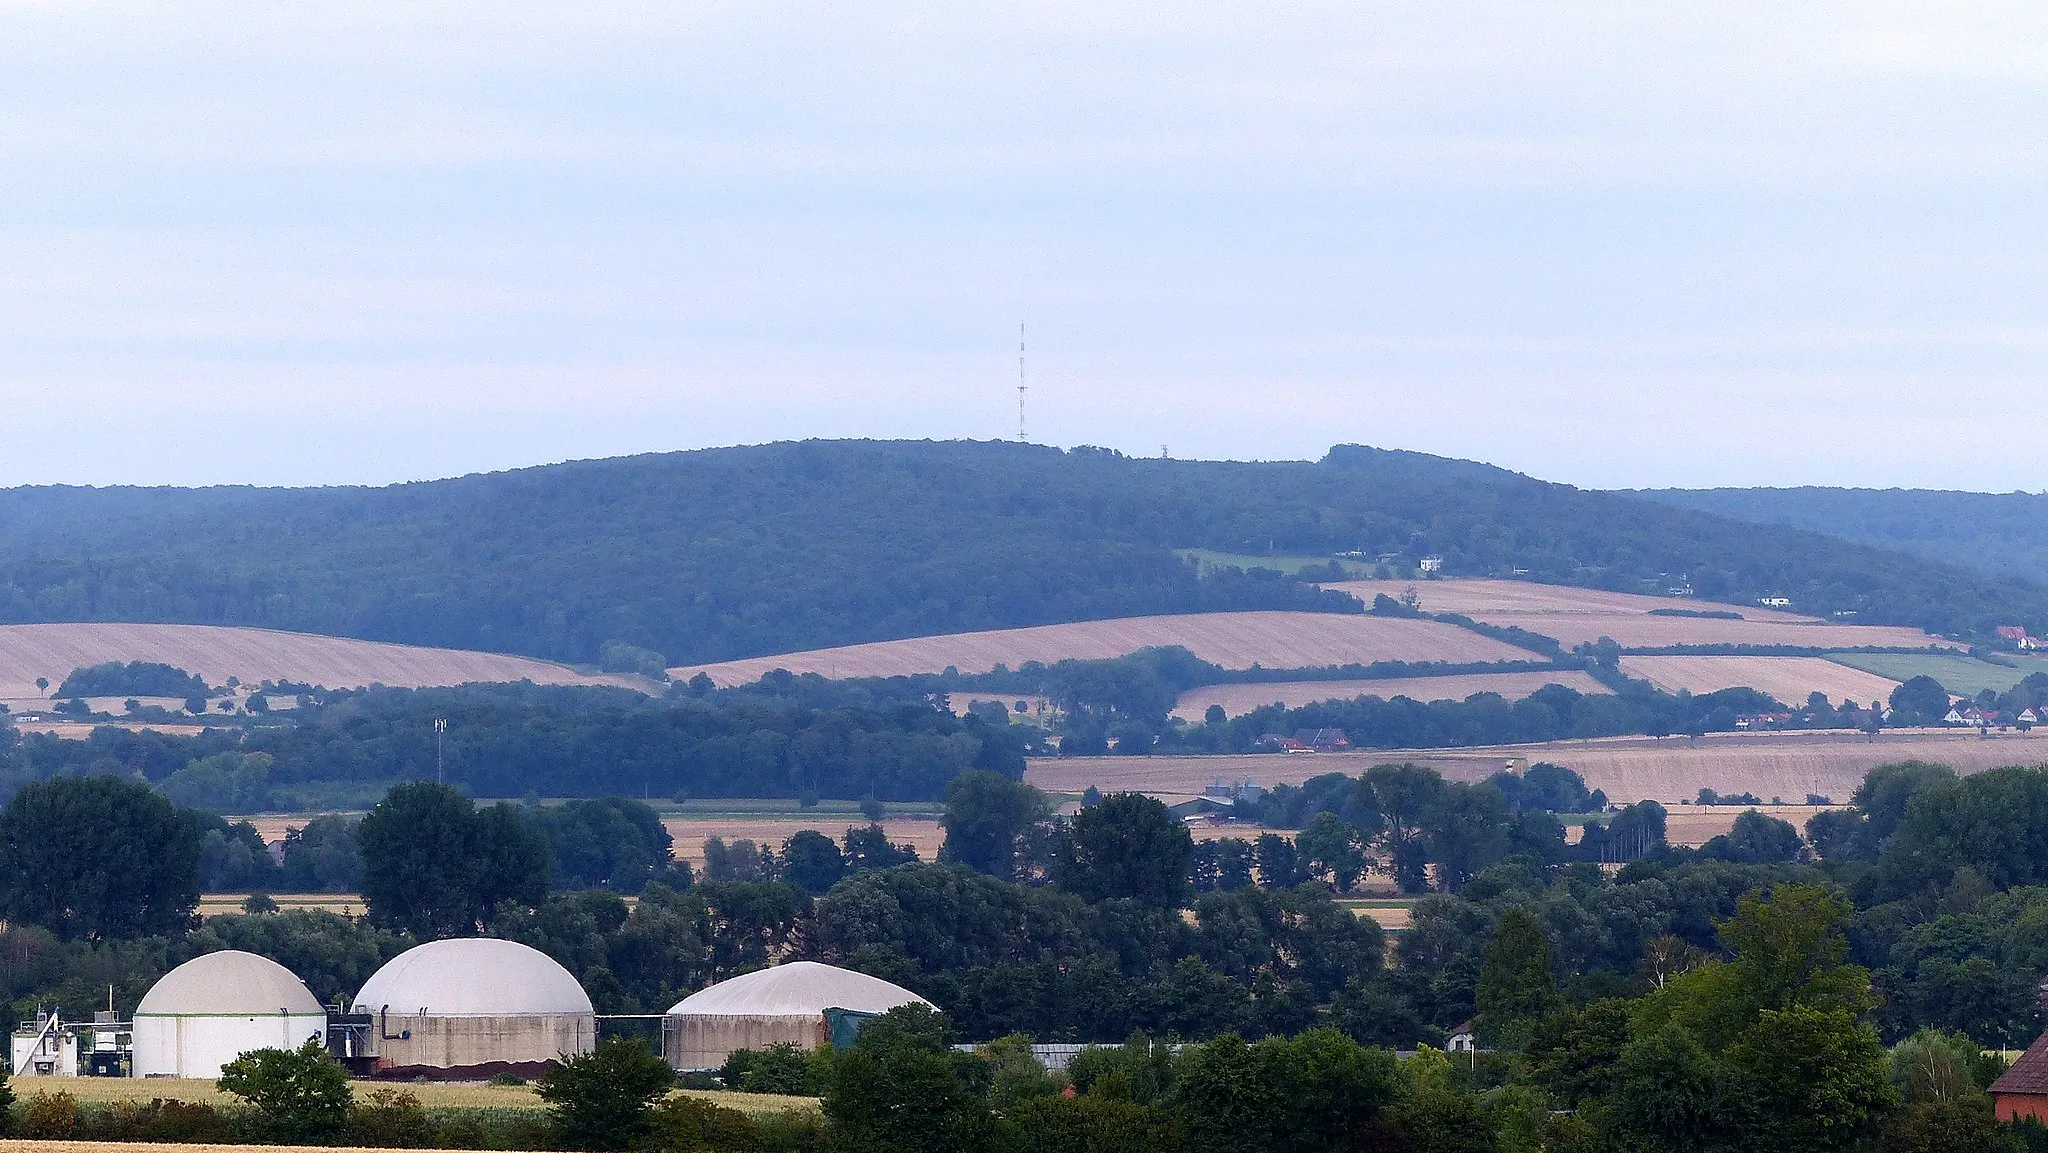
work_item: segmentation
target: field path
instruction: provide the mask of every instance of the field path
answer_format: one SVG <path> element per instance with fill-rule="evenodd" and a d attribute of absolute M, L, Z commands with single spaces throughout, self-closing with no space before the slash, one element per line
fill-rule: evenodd
<path fill-rule="evenodd" d="M 1014 669 L 1028 661 L 1113 658 L 1152 646 L 1182 645 L 1204 659 L 1227 668 L 1302 668 L 1393 660 L 1474 663 L 1531 659 L 1532 653 L 1457 627 L 1430 621 L 1343 614 L 1276 611 L 1251 611 L 1124 618 L 894 640 L 671 669 L 671 678 L 684 681 L 702 671 L 720 686 L 750 683 L 776 668 L 837 678 L 935 673 L 950 667 L 969 673 L 989 671 L 1000 662 Z"/>

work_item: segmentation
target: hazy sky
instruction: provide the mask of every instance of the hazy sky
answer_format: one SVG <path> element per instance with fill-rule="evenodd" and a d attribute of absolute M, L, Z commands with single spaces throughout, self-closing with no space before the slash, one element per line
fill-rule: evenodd
<path fill-rule="evenodd" d="M 814 436 L 1013 437 L 1018 322 L 1029 322 L 1031 438 L 1183 457 L 1309 458 L 1344 440 L 1470 457 L 1585 486 L 1830 483 L 2038 490 L 2048 486 L 2048 7 L 2033 5 L 1442 4 L 1074 5 L 138 4 L 0 2 L 0 482 L 361 482 L 427 477 L 570 458 Z"/>

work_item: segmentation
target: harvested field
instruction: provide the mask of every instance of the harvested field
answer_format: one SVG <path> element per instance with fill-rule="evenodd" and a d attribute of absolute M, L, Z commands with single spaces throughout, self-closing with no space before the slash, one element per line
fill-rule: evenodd
<path fill-rule="evenodd" d="M 0 625 L 0 700 L 36 703 L 48 699 L 33 683 L 40 676 L 55 686 L 76 668 L 112 661 L 165 662 L 204 677 L 211 685 L 222 685 L 231 675 L 245 682 L 288 680 L 334 688 L 376 685 L 415 687 L 528 680 L 546 684 L 609 684 L 645 689 L 645 683 L 629 677 L 584 675 L 564 665 L 524 657 L 459 650 L 429 648 L 248 628 L 168 624 L 103 623 Z"/>
<path fill-rule="evenodd" d="M 987 672 L 1000 663 L 1014 668 L 1030 661 L 1115 658 L 1146 647 L 1179 645 L 1225 668 L 1302 668 L 1391 660 L 1459 662 L 1493 662 L 1529 659 L 1528 651 L 1452 626 L 1429 621 L 1341 614 L 1271 611 L 1253 611 L 1126 618 L 897 640 L 678 668 L 670 676 L 684 681 L 702 671 L 720 686 L 748 683 L 777 668 L 835 678 L 905 675 L 956 668 L 963 672 Z"/>
<path fill-rule="evenodd" d="M 269 894 L 282 910 L 322 910 L 352 917 L 360 915 L 366 911 L 366 901 L 358 894 L 315 893 L 311 894 L 280 894 Z M 222 894 L 208 893 L 201 896 L 197 911 L 201 918 L 240 913 L 248 894 Z"/>
<path fill-rule="evenodd" d="M 1399 695 L 1423 702 L 1446 699 L 1461 700 L 1478 693 L 1494 692 L 1511 701 L 1524 698 L 1549 684 L 1559 684 L 1585 694 L 1606 693 L 1610 691 L 1584 672 L 1573 670 L 1546 670 L 1538 671 L 1462 674 L 1449 676 L 1212 685 L 1190 690 L 1179 698 L 1173 715 L 1199 723 L 1210 704 L 1219 704 L 1233 717 L 1279 701 L 1290 707 L 1328 700 L 1349 700 L 1366 694 L 1390 700 Z"/>
<path fill-rule="evenodd" d="M 1858 733 L 1839 731 L 1711 734 L 1700 739 L 1629 737 L 1454 749 L 1368 751 L 1336 754 L 1155 757 L 1044 758 L 1032 760 L 1025 779 L 1043 790 L 1077 792 L 1092 784 L 1105 791 L 1127 790 L 1181 797 L 1197 795 L 1212 778 L 1249 778 L 1262 784 L 1296 783 L 1331 771 L 1356 775 L 1376 763 L 1411 762 L 1437 768 L 1448 780 L 1481 781 L 1513 759 L 1569 766 L 1619 804 L 1651 797 L 1670 806 L 1694 797 L 1700 788 L 1798 801 L 1811 792 L 1844 801 L 1875 765 L 1911 758 L 1942 762 L 1965 774 L 2007 765 L 2048 763 L 2048 731 L 1998 733 L 1983 738 L 1968 730 L 1888 730 L 1873 740 Z"/>
<path fill-rule="evenodd" d="M 1367 580 L 1330 583 L 1323 586 L 1352 593 L 1370 606 L 1375 596 L 1383 594 L 1398 599 L 1410 588 L 1417 592 L 1423 612 L 1454 612 L 1487 621 L 1487 613 L 1504 612 L 1551 614 L 1644 614 L 1656 609 L 1681 609 L 1736 612 L 1749 621 L 1814 622 L 1816 618 L 1763 607 L 1720 603 L 1689 598 L 1653 596 L 1512 580 L 1474 579 L 1421 580 L 1417 581 Z"/>
<path fill-rule="evenodd" d="M 1845 625 L 1758 606 L 1727 605 L 1687 598 L 1658 597 L 1501 580 L 1447 580 L 1415 582 L 1387 581 L 1341 582 L 1325 586 L 1350 592 L 1369 603 L 1380 593 L 1396 597 L 1413 587 L 1425 612 L 1456 612 L 1489 624 L 1518 627 L 1554 638 L 1568 647 L 1608 636 L 1625 647 L 1644 648 L 1714 644 L 1781 645 L 1820 648 L 1961 646 L 1906 627 Z M 1742 620 L 1652 615 L 1654 609 L 1738 612 Z"/>
<path fill-rule="evenodd" d="M 779 850 L 784 842 L 798 831 L 811 828 L 839 842 L 849 827 L 864 827 L 867 822 L 859 816 L 842 814 L 835 816 L 806 817 L 706 816 L 664 816 L 663 823 L 674 839 L 674 855 L 701 870 L 704 863 L 703 843 L 714 836 L 723 838 L 728 844 L 737 839 L 747 839 Z M 882 823 L 891 843 L 915 845 L 921 861 L 935 860 L 945 832 L 935 819 L 886 818 Z"/>
<path fill-rule="evenodd" d="M 128 721 L 108 722 L 86 722 L 43 720 L 17 721 L 15 726 L 21 733 L 43 733 L 64 739 L 87 740 L 95 728 L 116 728 L 134 732 L 150 731 L 178 736 L 196 736 L 205 732 L 205 726 L 198 724 L 164 724 Z"/>
<path fill-rule="evenodd" d="M 1683 656 L 1623 656 L 1619 666 L 1626 675 L 1650 681 L 1657 688 L 1674 693 L 1682 689 L 1698 694 L 1734 687 L 1748 687 L 1767 694 L 1790 706 L 1802 707 L 1811 692 L 1822 692 L 1837 706 L 1846 698 L 1862 705 L 1886 700 L 1899 682 L 1820 657 Z"/>

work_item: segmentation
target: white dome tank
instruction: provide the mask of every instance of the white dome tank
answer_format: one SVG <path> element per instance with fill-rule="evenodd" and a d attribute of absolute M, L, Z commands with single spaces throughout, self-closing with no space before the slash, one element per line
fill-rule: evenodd
<path fill-rule="evenodd" d="M 243 951 L 227 950 L 196 957 L 159 978 L 137 1006 L 133 1023 L 133 1076 L 216 1078 L 223 1066 L 247 1051 L 264 1048 L 295 1049 L 309 1039 L 324 1040 L 328 1017 L 319 1002 L 297 977 L 275 961 Z"/>
<path fill-rule="evenodd" d="M 366 982 L 354 1000 L 354 1012 L 373 1015 L 369 1041 L 380 1074 L 479 1077 L 507 1071 L 529 1076 L 563 1056 L 589 1052 L 595 1043 L 594 1007 L 581 986 L 565 968 L 538 950 L 516 942 L 481 937 L 430 941 L 390 960 Z"/>
<path fill-rule="evenodd" d="M 826 1010 L 841 1010 L 860 1015 L 877 1015 L 903 1005 L 931 1003 L 908 990 L 873 976 L 816 962 L 799 960 L 719 982 L 687 997 L 670 1008 L 664 1018 L 664 1054 L 680 1070 L 710 1069 L 722 1065 L 730 1052 L 739 1049 L 760 1049 L 782 1041 L 809 1050 L 829 1043 Z"/>

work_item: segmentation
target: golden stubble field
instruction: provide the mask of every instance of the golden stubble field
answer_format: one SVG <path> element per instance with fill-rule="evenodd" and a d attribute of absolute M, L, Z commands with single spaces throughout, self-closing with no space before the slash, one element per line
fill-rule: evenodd
<path fill-rule="evenodd" d="M 1456 612 L 1488 624 L 1519 627 L 1556 639 L 1568 647 L 1608 637 L 1627 648 L 1715 644 L 1780 645 L 1821 648 L 1962 646 L 1908 627 L 1845 625 L 1758 606 L 1720 604 L 1688 598 L 1667 598 L 1501 580 L 1450 580 L 1413 582 L 1373 580 L 1335 583 L 1325 586 L 1349 592 L 1370 604 L 1377 594 L 1398 597 L 1413 588 L 1424 612 Z M 1732 620 L 1651 615 L 1653 609 L 1737 612 L 1744 619 Z"/>
<path fill-rule="evenodd" d="M 1233 717 L 1279 702 L 1291 707 L 1331 700 L 1347 700 L 1370 694 L 1388 701 L 1399 695 L 1423 702 L 1446 699 L 1460 700 L 1477 693 L 1494 692 L 1511 701 L 1523 699 L 1549 684 L 1559 684 L 1584 694 L 1602 694 L 1611 691 L 1584 672 L 1572 670 L 1546 670 L 1538 671 L 1464 674 L 1430 677 L 1208 685 L 1182 694 L 1173 711 L 1174 715 L 1198 724 L 1211 704 L 1219 704 Z"/>
<path fill-rule="evenodd" d="M 1115 658 L 1146 647 L 1179 645 L 1225 668 L 1247 668 L 1255 664 L 1271 668 L 1317 667 L 1389 660 L 1461 662 L 1492 662 L 1531 659 L 1529 652 L 1456 627 L 1428 621 L 1327 613 L 1253 611 L 1126 618 L 896 640 L 671 669 L 673 679 L 686 680 L 701 671 L 721 686 L 750 683 L 774 668 L 835 678 L 906 675 L 955 668 L 963 672 L 987 672 L 999 663 L 1014 668 L 1028 661 Z"/>
<path fill-rule="evenodd" d="M 1899 682 L 1818 657 L 1710 656 L 1623 656 L 1619 663 L 1623 674 L 1648 681 L 1665 692 L 1688 691 L 1697 695 L 1733 687 L 1750 687 L 1793 707 L 1802 707 L 1811 692 L 1822 692 L 1837 706 L 1846 698 L 1862 705 L 1886 701 Z"/>
<path fill-rule="evenodd" d="M 543 684 L 610 684 L 646 690 L 647 684 L 630 677 L 586 675 L 564 665 L 525 657 L 461 650 L 430 648 L 249 628 L 171 624 L 81 623 L 0 625 L 0 701 L 38 703 L 48 698 L 33 682 L 45 677 L 54 689 L 73 669 L 111 661 L 162 662 L 196 673 L 217 687 L 233 676 L 246 683 L 287 680 L 334 688 L 381 684 L 400 688 L 528 680 Z"/>
<path fill-rule="evenodd" d="M 1457 749 L 1381 750 L 1338 754 L 1152 757 L 1044 758 L 1032 760 L 1025 780 L 1047 791 L 1078 792 L 1093 784 L 1104 791 L 1139 791 L 1174 799 L 1197 795 L 1212 778 L 1250 779 L 1269 786 L 1333 772 L 1357 775 L 1374 764 L 1408 762 L 1434 767 L 1449 780 L 1479 781 L 1518 759 L 1523 765 L 1547 760 L 1573 769 L 1619 804 L 1654 798 L 1668 806 L 1693 798 L 1701 787 L 1796 802 L 1813 793 L 1844 803 L 1871 767 L 1910 758 L 1942 762 L 1965 774 L 2008 765 L 2048 763 L 2048 732 L 2004 733 L 1981 738 L 1972 730 L 1888 730 L 1873 740 L 1859 733 L 1836 731 L 1709 734 L 1698 739 L 1629 737 Z"/>
<path fill-rule="evenodd" d="M 760 817 L 747 815 L 665 816 L 662 822 L 674 839 L 674 855 L 700 870 L 704 863 L 703 844 L 714 835 L 729 843 L 740 838 L 779 850 L 786 840 L 800 830 L 815 830 L 840 843 L 848 827 L 863 827 L 868 823 L 857 815 L 840 815 L 821 817 Z M 891 843 L 914 845 L 923 861 L 935 860 L 945 832 L 936 819 L 886 817 L 881 823 Z"/>

